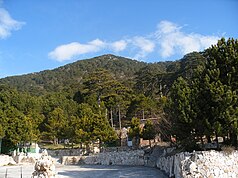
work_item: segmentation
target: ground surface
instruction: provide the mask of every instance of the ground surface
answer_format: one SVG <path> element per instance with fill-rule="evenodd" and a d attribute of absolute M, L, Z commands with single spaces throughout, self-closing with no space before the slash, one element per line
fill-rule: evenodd
<path fill-rule="evenodd" d="M 57 178 L 169 178 L 162 173 L 162 172 L 155 168 L 144 167 L 138 166 L 134 167 L 130 166 L 113 166 L 93 165 L 73 166 L 69 166 L 57 165 L 56 168 L 57 173 Z M 31 175 L 34 170 L 34 166 L 32 165 L 26 165 L 22 166 L 6 166 L 0 167 L 0 178 L 26 178 L 31 178 Z M 22 171 L 22 177 L 21 176 L 21 169 Z M 4 176 L 7 174 L 7 177 Z"/>

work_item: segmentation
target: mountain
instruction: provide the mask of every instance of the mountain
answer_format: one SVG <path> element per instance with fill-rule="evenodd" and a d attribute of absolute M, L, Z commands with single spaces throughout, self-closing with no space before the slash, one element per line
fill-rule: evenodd
<path fill-rule="evenodd" d="M 89 74 L 97 69 L 102 68 L 108 70 L 115 75 L 116 79 L 121 79 L 128 80 L 134 77 L 134 74 L 147 65 L 146 63 L 137 61 L 122 57 L 111 55 L 105 55 L 97 57 L 78 61 L 52 70 L 47 70 L 36 73 L 32 73 L 24 75 L 8 77 L 0 79 L 0 83 L 9 85 L 16 88 L 21 91 L 28 91 L 32 93 L 41 93 L 53 91 L 57 91 L 62 90 L 66 86 L 74 85 L 78 84 L 80 85 L 83 78 Z"/>
<path fill-rule="evenodd" d="M 24 75 L 7 77 L 0 80 L 0 84 L 8 85 L 15 88 L 20 91 L 27 91 L 34 95 L 40 95 L 47 92 L 52 92 L 65 90 L 69 88 L 76 88 L 80 87 L 84 78 L 97 69 L 101 68 L 109 71 L 113 74 L 116 79 L 128 86 L 132 87 L 135 82 L 135 78 L 138 74 L 142 73 L 146 70 L 148 70 L 152 73 L 157 74 L 165 74 L 165 83 L 172 80 L 172 81 L 181 75 L 185 76 L 189 75 L 189 71 L 198 65 L 204 59 L 200 53 L 195 52 L 184 56 L 181 60 L 175 61 L 164 62 L 150 63 L 143 62 L 109 54 L 96 57 L 89 59 L 82 60 L 51 70 L 47 70 L 35 73 L 32 73 Z"/>

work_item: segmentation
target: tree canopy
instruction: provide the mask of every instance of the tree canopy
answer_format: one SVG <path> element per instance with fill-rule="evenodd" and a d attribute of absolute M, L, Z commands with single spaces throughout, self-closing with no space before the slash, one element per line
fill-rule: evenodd
<path fill-rule="evenodd" d="M 13 145 L 20 143 L 49 139 L 55 142 L 67 139 L 75 143 L 87 143 L 96 141 L 109 142 L 118 139 L 115 129 L 130 126 L 129 136 L 136 137 L 152 138 L 154 123 L 147 122 L 144 131 L 140 126 L 141 120 L 152 118 L 157 118 L 160 128 L 155 130 L 160 133 L 176 136 L 178 143 L 190 145 L 198 141 L 203 142 L 204 135 L 209 142 L 212 138 L 224 137 L 226 144 L 237 145 L 238 123 L 238 108 L 237 104 L 238 94 L 238 40 L 221 38 L 217 44 L 201 52 L 195 52 L 187 54 L 180 60 L 172 62 L 145 63 L 113 55 L 105 55 L 86 60 L 79 61 L 53 70 L 44 71 L 37 73 L 0 79 L 0 138 Z M 164 128 L 164 120 L 169 127 Z"/>
<path fill-rule="evenodd" d="M 211 137 L 215 137 L 217 142 L 219 136 L 223 137 L 232 145 L 237 146 L 237 116 L 238 112 L 237 101 L 238 96 L 237 95 L 238 90 L 237 86 L 238 48 L 238 41 L 233 39 L 225 40 L 223 37 L 217 44 L 205 50 L 203 54 L 206 59 L 205 66 L 198 67 L 194 72 L 193 76 L 190 80 L 181 77 L 176 80 L 171 90 L 168 114 L 172 119 L 174 133 L 177 137 L 177 139 L 182 141 L 187 139 L 195 141 L 196 138 L 200 138 L 204 135 L 206 135 L 209 142 Z"/>

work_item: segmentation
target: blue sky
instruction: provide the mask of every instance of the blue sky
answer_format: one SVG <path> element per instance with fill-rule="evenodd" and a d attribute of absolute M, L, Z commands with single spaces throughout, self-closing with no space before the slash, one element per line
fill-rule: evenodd
<path fill-rule="evenodd" d="M 0 78 L 8 76 L 17 75 L 51 69 L 82 59 L 90 58 L 104 54 L 113 54 L 148 62 L 152 62 L 174 60 L 182 58 L 184 54 L 194 51 L 201 51 L 213 44 L 221 37 L 229 37 L 238 38 L 238 0 L 201 0 L 197 1 L 187 0 L 122 0 L 118 1 L 106 0 L 43 0 L 38 1 L 34 0 L 0 0 Z"/>

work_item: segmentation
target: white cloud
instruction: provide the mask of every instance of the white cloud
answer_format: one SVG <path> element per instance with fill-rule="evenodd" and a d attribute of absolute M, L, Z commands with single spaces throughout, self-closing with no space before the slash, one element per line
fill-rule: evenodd
<path fill-rule="evenodd" d="M 80 55 L 89 53 L 98 52 L 98 51 L 106 49 L 111 50 L 115 52 L 119 52 L 124 50 L 126 48 L 127 44 L 128 43 L 124 40 L 121 40 L 110 43 L 111 42 L 105 42 L 99 39 L 95 39 L 95 40 L 89 42 L 85 44 L 82 44 L 78 42 L 74 42 L 67 44 L 61 45 L 57 47 L 51 52 L 47 55 L 52 59 L 54 59 L 61 62 L 66 60 L 70 60 Z"/>
<path fill-rule="evenodd" d="M 156 31 L 154 36 L 155 36 L 158 43 L 160 47 L 160 53 L 161 57 L 166 58 L 170 57 L 173 55 L 177 54 L 184 55 L 190 52 L 203 50 L 207 48 L 213 44 L 217 43 L 217 40 L 221 37 L 215 36 L 205 36 L 200 34 L 194 33 L 186 33 L 182 31 L 182 27 L 177 25 L 177 24 L 167 21 L 161 21 L 157 27 L 157 31 Z"/>
<path fill-rule="evenodd" d="M 143 58 L 148 54 L 154 51 L 155 45 L 153 41 L 145 38 L 146 37 L 134 37 L 131 41 L 132 45 L 134 45 L 134 46 L 139 48 L 139 50 L 135 56 L 134 58 L 137 59 Z"/>
<path fill-rule="evenodd" d="M 160 29 L 159 32 L 162 33 L 167 34 L 178 31 L 181 27 L 179 27 L 175 24 L 171 22 L 167 21 L 161 21 L 157 26 L 158 29 Z"/>
<path fill-rule="evenodd" d="M 104 50 L 118 53 L 124 51 L 130 53 L 131 57 L 135 59 L 144 60 L 150 53 L 158 52 L 160 57 L 165 59 L 174 56 L 181 56 L 194 51 L 201 51 L 210 46 L 217 43 L 217 40 L 221 38 L 217 36 L 204 35 L 196 33 L 188 33 L 184 32 L 183 27 L 169 21 L 161 21 L 157 26 L 156 31 L 148 35 L 140 36 L 133 36 L 126 39 L 120 39 L 116 41 L 110 41 L 108 42 L 98 39 L 88 42 L 84 44 L 77 42 L 61 45 L 57 47 L 51 52 L 49 53 L 49 57 L 59 61 L 70 60 L 83 54 L 92 53 L 98 52 Z"/>
<path fill-rule="evenodd" d="M 2 8 L 0 8 L 0 38 L 4 39 L 5 38 L 6 38 L 11 35 L 11 31 L 15 30 L 19 30 L 22 26 L 23 25 L 26 23 L 22 22 L 21 22 L 14 20 L 6 10 Z"/>
<path fill-rule="evenodd" d="M 127 46 L 127 42 L 124 40 L 118 40 L 120 41 L 116 41 L 111 44 L 113 51 L 118 52 L 125 50 Z"/>
<path fill-rule="evenodd" d="M 88 47 L 89 45 L 92 49 L 94 47 L 99 49 L 105 47 L 106 43 L 100 40 L 101 39 L 96 39 L 92 41 L 91 41 L 87 44 L 89 44 Z"/>
<path fill-rule="evenodd" d="M 149 53 L 149 52 L 153 52 L 155 45 L 152 41 L 143 37 L 134 37 L 133 40 L 133 44 L 138 47 L 143 51 Z"/>
<path fill-rule="evenodd" d="M 68 44 L 61 45 L 57 47 L 51 52 L 49 53 L 49 57 L 56 60 L 61 62 L 67 60 L 69 60 L 79 55 L 88 53 L 97 52 L 104 48 L 106 44 L 102 41 L 98 39 L 94 39 L 96 40 L 91 41 L 86 44 L 82 44 L 77 42 L 73 42 Z"/>

